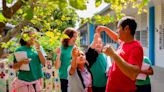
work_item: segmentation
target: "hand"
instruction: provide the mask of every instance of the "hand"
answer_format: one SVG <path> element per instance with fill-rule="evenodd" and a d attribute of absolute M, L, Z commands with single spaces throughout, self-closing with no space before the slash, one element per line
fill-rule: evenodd
<path fill-rule="evenodd" d="M 75 58 L 73 58 L 71 63 L 71 67 L 75 69 L 77 68 L 77 59 Z"/>
<path fill-rule="evenodd" d="M 116 52 L 112 46 L 111 45 L 107 45 L 103 48 L 103 52 L 107 55 L 112 57 Z"/>
<path fill-rule="evenodd" d="M 100 34 L 96 33 L 94 35 L 94 39 L 91 46 L 92 48 L 96 48 L 96 45 L 99 39 L 101 39 L 100 36 Z"/>
<path fill-rule="evenodd" d="M 29 64 L 30 60 L 29 58 L 22 60 L 22 64 Z"/>
<path fill-rule="evenodd" d="M 96 32 L 100 34 L 100 33 L 106 29 L 106 27 L 104 26 L 99 26 L 96 28 Z"/>
<path fill-rule="evenodd" d="M 78 56 L 78 52 L 79 52 L 78 48 L 75 46 L 72 51 L 72 58 L 76 58 Z"/>
<path fill-rule="evenodd" d="M 100 34 L 99 33 L 95 33 L 94 36 L 94 38 L 100 38 Z"/>

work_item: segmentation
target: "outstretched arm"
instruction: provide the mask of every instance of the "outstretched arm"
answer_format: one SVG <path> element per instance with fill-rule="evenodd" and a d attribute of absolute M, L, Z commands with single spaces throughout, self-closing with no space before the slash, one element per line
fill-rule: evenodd
<path fill-rule="evenodd" d="M 103 26 L 99 26 L 96 28 L 96 32 L 99 34 L 103 31 L 105 31 L 110 38 L 116 42 L 119 42 L 119 39 L 118 34 L 107 27 Z"/>
<path fill-rule="evenodd" d="M 103 49 L 103 52 L 109 56 L 111 56 L 112 60 L 113 58 L 115 62 L 119 68 L 122 72 L 124 74 L 132 80 L 135 80 L 138 74 L 140 73 L 141 69 L 140 69 L 142 62 L 142 51 L 141 53 L 139 52 L 136 54 L 134 52 L 135 52 L 140 51 L 139 50 L 138 48 L 134 49 L 134 51 L 133 53 L 132 56 L 128 57 L 131 59 L 127 61 L 130 63 L 127 63 L 123 58 L 119 56 L 116 52 L 111 46 L 107 46 L 107 47 Z"/>

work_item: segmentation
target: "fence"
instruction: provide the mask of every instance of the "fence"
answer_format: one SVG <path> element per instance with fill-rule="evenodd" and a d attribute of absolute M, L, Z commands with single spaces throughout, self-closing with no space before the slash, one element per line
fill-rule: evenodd
<path fill-rule="evenodd" d="M 60 87 L 61 89 L 60 85 L 60 81 L 58 75 L 58 71 L 56 70 L 55 69 L 52 65 L 52 62 L 51 61 L 47 61 L 46 64 L 47 65 L 42 68 L 44 72 L 44 76 L 45 75 L 42 82 L 42 92 L 61 92 Z M 4 60 L 0 60 L 0 92 L 12 92 L 12 81 L 15 79 L 17 75 L 15 70 L 13 70 L 12 65 L 13 67 L 13 63 L 9 62 L 8 61 L 7 63 L 8 59 L 2 59 Z"/>

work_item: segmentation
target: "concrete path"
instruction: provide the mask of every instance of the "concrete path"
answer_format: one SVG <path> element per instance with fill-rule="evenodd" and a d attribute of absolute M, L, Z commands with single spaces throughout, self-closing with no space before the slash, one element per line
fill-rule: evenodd
<path fill-rule="evenodd" d="M 151 77 L 152 91 L 153 92 L 164 92 L 164 68 L 161 68 L 156 66 L 152 68 L 154 69 L 154 75 L 152 76 Z"/>

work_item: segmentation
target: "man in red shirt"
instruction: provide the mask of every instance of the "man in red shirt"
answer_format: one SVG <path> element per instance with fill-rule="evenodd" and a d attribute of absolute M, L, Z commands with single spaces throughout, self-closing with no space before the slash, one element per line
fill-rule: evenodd
<path fill-rule="evenodd" d="M 107 46 L 103 49 L 104 53 L 105 53 L 113 59 L 113 61 L 114 61 L 110 70 L 108 79 L 106 87 L 106 92 L 135 92 L 136 88 L 135 84 L 136 78 L 141 69 L 141 67 L 143 59 L 143 49 L 140 43 L 134 39 L 134 35 L 137 27 L 137 24 L 133 18 L 131 17 L 125 16 L 127 17 L 123 17 L 119 22 L 117 28 L 118 34 L 117 34 L 109 29 L 109 28 L 102 26 L 98 26 L 96 29 L 96 31 L 100 34 L 101 31 L 105 31 L 107 34 L 109 36 L 115 41 L 119 43 L 120 45 L 116 52 L 110 45 Z"/>

